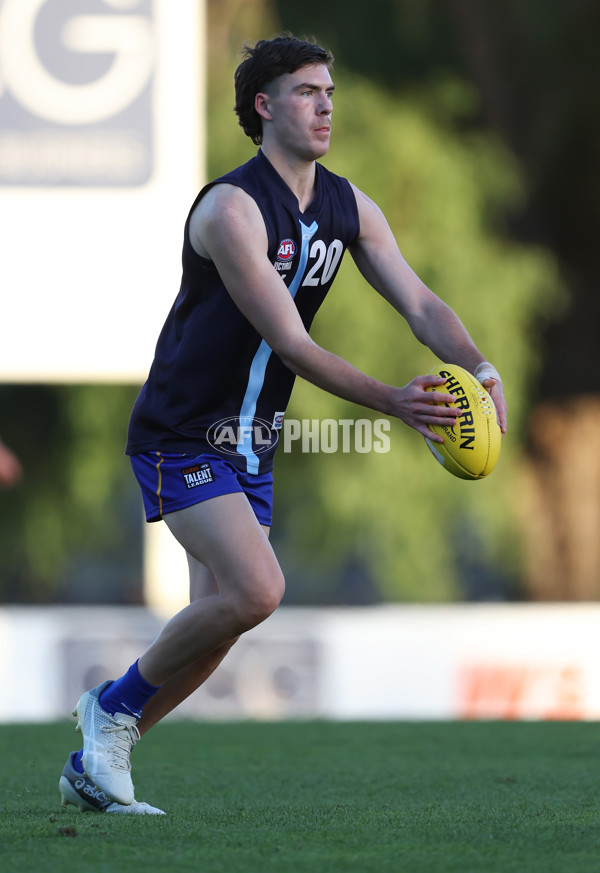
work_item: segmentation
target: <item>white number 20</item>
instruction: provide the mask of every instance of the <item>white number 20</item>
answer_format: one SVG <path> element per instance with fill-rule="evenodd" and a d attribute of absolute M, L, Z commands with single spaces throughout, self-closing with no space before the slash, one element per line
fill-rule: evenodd
<path fill-rule="evenodd" d="M 330 281 L 337 268 L 343 252 L 343 245 L 341 241 L 336 239 L 327 247 L 322 240 L 315 240 L 310 248 L 309 257 L 316 261 L 307 274 L 302 284 L 305 286 L 316 286 L 320 284 L 325 285 Z M 318 272 L 322 269 L 320 277 Z"/>

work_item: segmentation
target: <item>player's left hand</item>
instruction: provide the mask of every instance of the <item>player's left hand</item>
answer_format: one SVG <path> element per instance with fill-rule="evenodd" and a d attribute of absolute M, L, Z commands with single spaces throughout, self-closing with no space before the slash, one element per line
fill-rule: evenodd
<path fill-rule="evenodd" d="M 503 436 L 507 432 L 507 405 L 504 395 L 502 383 L 496 379 L 490 378 L 483 381 L 483 386 L 488 392 L 492 398 L 497 412 L 497 419 Z"/>

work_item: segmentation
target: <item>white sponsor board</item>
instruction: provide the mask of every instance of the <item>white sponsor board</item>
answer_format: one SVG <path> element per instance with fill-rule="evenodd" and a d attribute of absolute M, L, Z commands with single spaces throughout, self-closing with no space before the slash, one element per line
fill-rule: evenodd
<path fill-rule="evenodd" d="M 0 381 L 99 381 L 140 382 L 147 373 L 158 333 L 178 289 L 183 221 L 200 183 L 203 168 L 204 84 L 204 0 L 0 0 Z"/>
<path fill-rule="evenodd" d="M 242 637 L 210 680 L 176 711 L 175 715 L 211 719 L 253 718 L 264 719 L 300 718 L 418 720 L 501 719 L 538 720 L 597 720 L 600 716 L 600 678 L 597 655 L 598 604 L 557 605 L 521 605 L 388 606 L 369 608 L 327 609 L 282 608 L 260 626 Z M 13 608 L 0 609 L 0 722 L 39 721 L 67 718 L 82 690 L 123 673 L 153 639 L 163 622 L 153 612 L 139 608 Z"/>

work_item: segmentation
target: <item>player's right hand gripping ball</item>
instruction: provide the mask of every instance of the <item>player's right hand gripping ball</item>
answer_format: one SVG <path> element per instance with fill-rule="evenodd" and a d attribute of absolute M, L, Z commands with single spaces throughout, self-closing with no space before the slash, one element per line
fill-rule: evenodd
<path fill-rule="evenodd" d="M 459 408 L 463 411 L 454 427 L 430 425 L 430 430 L 444 438 L 443 444 L 426 439 L 426 443 L 434 456 L 445 469 L 461 479 L 482 479 L 492 472 L 498 460 L 501 444 L 501 433 L 493 400 L 489 394 L 473 375 L 466 370 L 454 364 L 443 364 L 430 372 L 447 380 L 444 385 L 426 389 L 452 394 L 456 398 L 453 404 L 435 404 Z"/>

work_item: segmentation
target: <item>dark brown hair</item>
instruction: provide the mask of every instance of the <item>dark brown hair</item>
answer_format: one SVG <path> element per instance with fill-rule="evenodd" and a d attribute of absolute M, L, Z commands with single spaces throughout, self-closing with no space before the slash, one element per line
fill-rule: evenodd
<path fill-rule="evenodd" d="M 314 43 L 301 40 L 289 34 L 267 40 L 260 40 L 253 46 L 245 44 L 243 50 L 243 60 L 236 69 L 234 77 L 236 103 L 235 108 L 240 126 L 256 145 L 260 145 L 262 141 L 262 120 L 254 108 L 256 94 L 265 90 L 270 83 L 281 75 L 292 73 L 305 66 L 315 64 L 322 64 L 331 69 L 334 59 L 332 53 Z"/>

